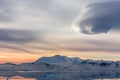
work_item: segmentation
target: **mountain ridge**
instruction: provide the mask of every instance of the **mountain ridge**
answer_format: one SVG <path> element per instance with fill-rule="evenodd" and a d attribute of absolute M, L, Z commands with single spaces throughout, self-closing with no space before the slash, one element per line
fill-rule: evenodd
<path fill-rule="evenodd" d="M 56 56 L 48 57 L 43 57 L 35 61 L 35 63 L 43 62 L 53 64 L 61 64 L 68 63 L 68 64 L 73 62 L 74 61 L 80 61 L 81 59 L 76 57 L 70 58 L 65 56 L 55 55 Z"/>
<path fill-rule="evenodd" d="M 70 57 L 58 55 L 53 55 L 55 56 L 47 57 L 42 57 L 36 60 L 36 61 L 31 62 L 19 63 L 22 64 L 37 63 L 35 64 L 44 63 L 53 64 L 66 63 L 71 63 L 75 62 L 86 63 L 84 62 L 89 63 L 94 63 L 92 62 L 96 63 L 99 63 L 103 62 L 111 64 L 109 63 L 118 63 L 116 62 L 120 63 L 120 61 L 111 61 L 103 60 L 99 60 L 85 59 L 87 60 L 76 57 Z M 4 65 L 6 64 L 9 65 L 18 65 L 20 64 L 10 63 L 12 62 L 8 62 L 6 63 L 0 64 L 1 65 L 5 64 Z"/>
<path fill-rule="evenodd" d="M 85 72 L 89 71 L 92 72 L 101 72 L 116 71 L 120 71 L 120 61 L 115 62 L 113 61 L 96 60 L 89 60 L 91 59 L 85 60 L 81 59 L 76 57 L 70 58 L 66 56 L 54 55 L 56 56 L 48 57 L 43 57 L 33 62 L 25 63 L 18 64 L 14 65 L 11 63 L 4 64 L 0 64 L 0 71 L 38 71 L 36 72 L 40 71 L 47 72 L 45 71 L 54 72 L 54 71 L 57 72 L 71 71 L 74 72 L 72 71 L 82 72 L 80 71 Z"/>

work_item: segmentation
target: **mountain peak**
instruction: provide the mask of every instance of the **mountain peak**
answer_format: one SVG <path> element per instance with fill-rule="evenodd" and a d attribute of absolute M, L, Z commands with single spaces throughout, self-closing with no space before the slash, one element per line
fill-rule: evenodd
<path fill-rule="evenodd" d="M 67 56 L 56 55 L 52 57 L 55 57 L 62 58 Z"/>
<path fill-rule="evenodd" d="M 64 56 L 58 55 L 56 55 L 52 57 L 43 57 L 37 60 L 35 63 L 39 63 L 43 62 L 51 64 L 61 64 L 72 63 L 77 60 L 78 61 L 79 60 L 80 62 L 80 59 L 78 58 L 71 58 Z"/>
<path fill-rule="evenodd" d="M 16 65 L 16 64 L 9 62 L 5 63 L 2 65 Z"/>

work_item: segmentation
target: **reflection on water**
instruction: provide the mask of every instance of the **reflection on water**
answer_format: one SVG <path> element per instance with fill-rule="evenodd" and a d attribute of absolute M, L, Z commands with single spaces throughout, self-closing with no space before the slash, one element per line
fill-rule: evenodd
<path fill-rule="evenodd" d="M 114 79 L 94 79 L 97 80 L 120 80 L 120 79 L 116 78 L 112 78 Z"/>
<path fill-rule="evenodd" d="M 15 76 L 10 78 L 6 77 L 0 77 L 0 80 L 52 80 L 52 79 L 48 79 L 50 78 L 46 79 L 40 78 L 39 79 L 31 78 L 26 78 L 18 76 Z M 93 79 L 96 80 L 120 80 L 120 79 L 116 78 L 110 79 L 106 78 L 108 79 Z M 86 80 L 93 80 L 91 79 L 83 79 Z M 77 79 L 80 80 L 84 80 L 82 79 Z M 63 80 L 65 79 L 60 79 Z M 69 79 L 72 80 L 74 79 Z M 53 79 L 53 80 L 54 80 L 55 79 Z"/>
<path fill-rule="evenodd" d="M 25 78 L 18 76 L 14 76 L 10 78 L 8 77 L 0 77 L 0 80 L 37 80 L 33 78 Z"/>
<path fill-rule="evenodd" d="M 84 73 L 84 74 L 80 72 L 0 72 L 0 80 L 120 80 L 120 76 L 117 72 L 117 75 L 116 73 L 112 74 L 88 74 Z"/>

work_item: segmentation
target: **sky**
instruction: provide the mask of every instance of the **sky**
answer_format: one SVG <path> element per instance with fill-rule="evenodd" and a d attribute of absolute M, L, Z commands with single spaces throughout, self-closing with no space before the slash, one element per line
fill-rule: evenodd
<path fill-rule="evenodd" d="M 83 59 L 105 60 L 109 60 L 118 61 L 120 60 L 120 36 L 119 38 L 120 30 L 120 22 L 119 24 L 120 18 L 120 9 L 119 11 L 120 5 L 120 1 L 118 0 L 0 0 L 0 63 L 11 62 L 17 63 L 28 62 L 34 61 L 41 57 L 45 56 L 62 55 L 68 56 L 71 57 L 79 57 Z"/>

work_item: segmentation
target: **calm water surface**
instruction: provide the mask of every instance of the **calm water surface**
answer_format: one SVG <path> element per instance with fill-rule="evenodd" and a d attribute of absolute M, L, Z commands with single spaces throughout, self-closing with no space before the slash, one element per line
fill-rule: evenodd
<path fill-rule="evenodd" d="M 6 77 L 0 77 L 0 80 L 37 80 L 33 78 L 24 78 L 19 76 L 15 76 L 10 78 Z"/>
<path fill-rule="evenodd" d="M 0 72 L 0 80 L 120 80 L 120 78 L 118 74 L 111 77 L 111 75 L 101 75 L 103 76 L 99 75 L 90 75 L 92 76 L 88 75 L 78 75 L 81 73 L 60 73 L 56 72 L 58 73 L 54 72 L 48 72 L 50 73 L 46 72 L 48 73 L 44 72 L 39 72 L 35 73 L 31 72 L 32 73 L 29 72 L 25 73 L 21 72 L 23 73 L 11 72 L 4 73 L 6 72 Z"/>
<path fill-rule="evenodd" d="M 31 78 L 26 78 L 18 76 L 15 76 L 10 78 L 6 77 L 0 77 L 0 80 L 56 80 L 54 79 L 48 79 L 50 78 L 46 79 L 40 78 L 39 79 Z M 120 79 L 116 78 L 110 79 L 105 78 L 107 79 L 76 79 L 79 80 L 120 80 Z M 62 80 L 62 79 L 61 78 L 61 80 Z M 63 80 L 64 80 L 64 79 L 63 78 Z M 72 80 L 72 79 L 71 78 L 71 80 Z"/>
<path fill-rule="evenodd" d="M 97 80 L 120 80 L 120 79 L 116 78 L 112 78 L 114 79 L 94 79 Z"/>

